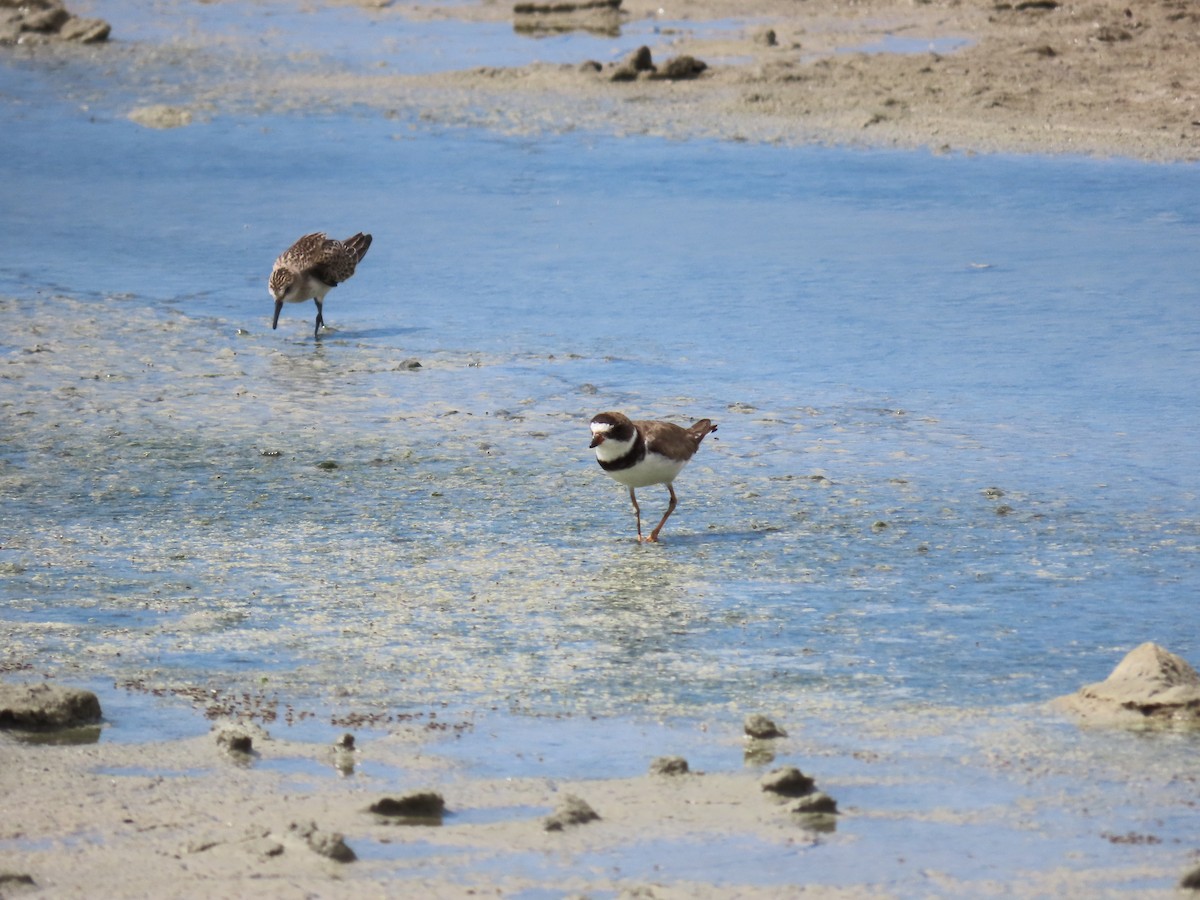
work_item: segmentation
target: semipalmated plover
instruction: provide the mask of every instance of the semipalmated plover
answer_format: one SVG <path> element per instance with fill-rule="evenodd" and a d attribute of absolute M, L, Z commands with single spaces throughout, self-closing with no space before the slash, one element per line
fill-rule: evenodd
<path fill-rule="evenodd" d="M 372 241 L 372 235 L 359 233 L 342 241 L 330 239 L 322 232 L 306 234 L 299 239 L 275 261 L 269 281 L 269 287 L 275 301 L 275 306 L 272 327 L 276 328 L 284 302 L 300 302 L 312 298 L 317 309 L 314 337 L 318 335 L 323 324 L 323 301 L 328 291 L 354 274 L 357 265 L 367 253 Z"/>
<path fill-rule="evenodd" d="M 620 412 L 605 412 L 594 416 L 590 425 L 593 436 L 590 446 L 594 448 L 598 463 L 611 478 L 628 487 L 637 520 L 638 541 L 643 541 L 640 520 L 640 510 L 634 488 L 666 483 L 670 496 L 669 505 L 661 520 L 645 541 L 656 542 L 665 523 L 677 506 L 677 498 L 673 488 L 673 481 L 695 453 L 706 435 L 718 428 L 709 418 L 702 419 L 687 428 L 663 421 L 632 421 Z"/>

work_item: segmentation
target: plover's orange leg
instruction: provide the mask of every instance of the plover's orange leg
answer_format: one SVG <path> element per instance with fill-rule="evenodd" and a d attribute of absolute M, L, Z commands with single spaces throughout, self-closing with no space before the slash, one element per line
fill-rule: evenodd
<path fill-rule="evenodd" d="M 637 538 L 640 543 L 643 539 L 640 524 L 640 508 L 636 498 L 634 488 L 630 487 L 629 491 L 631 502 L 635 511 L 635 515 L 637 523 Z"/>
<path fill-rule="evenodd" d="M 658 542 L 658 537 L 662 528 L 677 506 L 677 498 L 671 483 L 667 484 L 670 496 L 669 506 L 657 526 L 651 533 L 648 539 L 649 542 Z"/>

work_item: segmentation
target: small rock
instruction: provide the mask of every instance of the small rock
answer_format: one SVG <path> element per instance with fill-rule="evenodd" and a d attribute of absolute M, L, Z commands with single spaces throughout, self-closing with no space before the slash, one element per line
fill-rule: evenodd
<path fill-rule="evenodd" d="M 324 832 L 317 828 L 315 822 L 304 823 L 292 823 L 289 827 L 289 831 L 303 839 L 311 850 L 316 853 L 338 862 L 345 863 L 356 861 L 357 857 L 353 850 L 344 842 L 343 834 L 333 832 Z"/>
<path fill-rule="evenodd" d="M 21 885 L 26 886 L 34 886 L 35 884 L 33 877 L 25 873 L 20 873 L 5 871 L 0 871 L 0 888 L 7 886 Z"/>
<path fill-rule="evenodd" d="M 669 59 L 653 76 L 662 80 L 685 80 L 695 78 L 705 71 L 708 67 L 706 63 L 689 55 L 684 55 Z"/>
<path fill-rule="evenodd" d="M 440 819 L 445 811 L 444 798 L 438 793 L 431 791 L 413 791 L 396 798 L 386 797 L 372 804 L 367 811 L 382 816 L 402 818 Z"/>
<path fill-rule="evenodd" d="M 833 798 L 823 792 L 817 791 L 803 797 L 795 804 L 789 808 L 790 812 L 803 815 L 818 814 L 837 814 L 837 804 Z"/>
<path fill-rule="evenodd" d="M 647 46 L 643 45 L 632 52 L 621 62 L 615 67 L 611 76 L 612 81 L 625 81 L 636 80 L 641 72 L 652 73 L 656 71 L 651 52 Z"/>
<path fill-rule="evenodd" d="M 335 769 L 343 776 L 348 776 L 354 774 L 356 763 L 355 737 L 347 732 L 334 741 L 332 752 L 332 763 Z"/>
<path fill-rule="evenodd" d="M 770 47 L 777 46 L 777 35 L 773 28 L 767 28 L 755 34 L 754 42 L 758 44 Z"/>
<path fill-rule="evenodd" d="M 803 774 L 797 767 L 787 766 L 773 770 L 762 777 L 760 784 L 763 791 L 790 797 L 801 797 L 812 792 L 815 784 L 814 779 Z"/>
<path fill-rule="evenodd" d="M 1197 867 L 1184 875 L 1179 884 L 1180 888 L 1194 890 L 1200 890 L 1200 867 Z"/>
<path fill-rule="evenodd" d="M 544 831 L 562 831 L 568 826 L 584 824 L 601 818 L 585 801 L 574 795 L 567 794 L 562 797 L 554 812 L 543 820 Z"/>
<path fill-rule="evenodd" d="M 0 0 L 0 43 L 33 45 L 62 40 L 86 43 L 100 42 L 108 38 L 111 29 L 108 23 L 98 19 L 82 19 L 71 14 L 59 0 Z"/>
<path fill-rule="evenodd" d="M 223 735 L 218 739 L 221 744 L 231 751 L 248 754 L 252 752 L 253 748 L 252 738 L 248 735 L 242 734 L 234 735 Z"/>
<path fill-rule="evenodd" d="M 406 358 L 397 365 L 395 369 L 396 371 L 409 370 L 414 370 L 422 368 L 422 364 L 417 358 Z"/>
<path fill-rule="evenodd" d="M 773 720 L 761 714 L 749 714 L 744 721 L 744 731 L 747 736 L 757 739 L 771 739 L 787 736 L 787 732 L 776 724 Z"/>
<path fill-rule="evenodd" d="M 633 67 L 637 71 L 652 71 L 656 68 L 653 63 L 651 51 L 647 46 L 642 45 L 630 54 L 626 59 L 626 63 Z"/>
<path fill-rule="evenodd" d="M 316 468 L 326 471 L 331 471 L 339 469 L 339 465 L 336 461 L 330 460 L 325 460 L 317 464 Z"/>
<path fill-rule="evenodd" d="M 548 2 L 519 2 L 514 4 L 513 11 L 515 15 L 533 15 L 562 14 L 601 9 L 619 9 L 622 0 L 548 0 Z"/>
<path fill-rule="evenodd" d="M 269 739 L 267 732 L 255 725 L 239 723 L 226 723 L 216 727 L 215 740 L 218 746 L 223 748 L 232 753 L 250 755 L 253 751 L 253 745 L 256 738 L 264 741 Z"/>
<path fill-rule="evenodd" d="M 90 691 L 45 683 L 28 685 L 14 684 L 0 684 L 0 728 L 63 728 L 95 723 L 100 721 L 102 715 L 100 703 L 96 695 Z"/>
<path fill-rule="evenodd" d="M 689 773 L 689 766 L 685 758 L 678 756 L 663 756 L 655 759 L 651 762 L 649 770 L 651 774 L 672 776 Z"/>

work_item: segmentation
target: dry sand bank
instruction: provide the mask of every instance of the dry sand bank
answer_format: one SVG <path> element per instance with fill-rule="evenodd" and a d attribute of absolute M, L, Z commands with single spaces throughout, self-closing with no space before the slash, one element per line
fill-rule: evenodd
<path fill-rule="evenodd" d="M 793 143 L 824 143 L 956 151 L 1117 155 L 1150 160 L 1193 160 L 1200 157 L 1200 12 L 1185 0 L 1151 0 L 1135 4 L 1106 0 L 990 0 L 986 2 L 887 0 L 757 0 L 694 0 L 674 7 L 644 0 L 626 0 L 616 23 L 660 23 L 652 49 L 659 76 L 670 58 L 692 56 L 707 65 L 695 78 L 653 78 L 649 71 L 632 80 L 614 81 L 611 64 L 596 71 L 583 54 L 572 63 L 470 68 L 430 74 L 401 74 L 385 53 L 355 70 L 322 57 L 319 50 L 294 50 L 273 31 L 264 11 L 264 34 L 207 33 L 181 14 L 180 33 L 168 46 L 129 45 L 115 20 L 109 44 L 87 47 L 8 47 L 8 55 L 66 53 L 96 60 L 98 80 L 72 88 L 82 103 L 123 91 L 129 113 L 146 107 L 169 115 L 140 115 L 147 124 L 182 125 L 224 112 L 253 113 L 366 109 L 443 124 L 472 125 L 525 134 L 591 129 L 620 134 Z M 524 33 L 510 3 L 407 5 L 365 1 L 361 16 L 386 42 L 387 28 L 404 20 L 446 19 L 504 24 Z M 538 59 L 537 40 L 529 37 L 529 60 Z"/>
<path fill-rule="evenodd" d="M 1183 0 L 1156 0 L 1131 5 L 1123 2 L 892 2 L 888 0 L 738 3 L 727 0 L 702 0 L 673 7 L 637 0 L 622 5 L 630 19 L 740 20 L 744 28 L 716 36 L 682 29 L 670 36 L 670 55 L 692 55 L 710 64 L 694 81 L 611 83 L 606 76 L 551 66 L 474 71 L 429 79 L 434 83 L 453 82 L 501 105 L 500 97 L 515 94 L 552 108 L 575 110 L 568 117 L 587 127 L 608 116 L 623 131 L 764 141 L 841 143 L 948 150 L 1109 154 L 1160 160 L 1191 160 L 1200 155 L 1200 12 Z M 970 42 L 950 52 L 861 52 L 887 39 L 905 39 L 905 49 L 946 37 Z M 487 4 L 473 16 L 497 9 Z"/>

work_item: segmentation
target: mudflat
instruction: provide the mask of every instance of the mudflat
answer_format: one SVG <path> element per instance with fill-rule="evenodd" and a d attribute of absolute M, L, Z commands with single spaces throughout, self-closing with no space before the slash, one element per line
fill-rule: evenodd
<path fill-rule="evenodd" d="M 58 49 L 42 39 L 4 49 L 10 57 L 64 52 L 96 60 L 95 78 L 71 86 L 80 101 L 119 94 L 135 121 L 154 127 L 174 127 L 221 113 L 323 112 L 350 108 L 525 134 L 591 130 L 627 135 L 931 149 L 935 151 L 1075 154 L 1176 162 L 1200 158 L 1200 11 L 1185 0 L 1147 0 L 1133 5 L 1115 0 L 991 0 L 967 4 L 958 0 L 802 0 L 692 0 L 675 6 L 642 0 L 608 3 L 387 4 L 367 0 L 356 5 L 370 30 L 359 66 L 323 56 L 320 43 L 299 47 L 273 30 L 272 3 L 261 4 L 263 31 L 241 27 L 206 32 L 178 8 L 179 33 L 168 46 L 129 40 L 115 20 L 109 42 Z M 503 66 L 455 65 L 415 74 L 385 48 L 400 23 L 419 20 L 501 25 L 520 35 L 613 34 L 651 25 L 648 53 L 631 60 L 588 59 Z M 540 58 L 536 38 L 529 41 L 528 60 Z"/>
<path fill-rule="evenodd" d="M 707 64 L 695 78 L 612 82 L 609 72 L 577 71 L 560 65 L 471 71 L 436 77 L 490 97 L 510 93 L 536 98 L 550 108 L 560 104 L 588 120 L 614 116 L 627 131 L 759 141 L 842 143 L 956 151 L 1117 155 L 1156 160 L 1192 160 L 1200 150 L 1200 12 L 1183 0 L 1154 0 L 1144 3 L 1025 0 L 976 3 L 810 0 L 804 2 L 699 0 L 675 8 L 644 0 L 628 0 L 621 6 L 628 18 L 679 18 L 743 22 L 744 27 L 717 34 L 676 29 L 669 56 L 691 56 Z M 477 16 L 499 13 L 494 5 L 454 13 Z M 616 98 L 623 102 L 599 110 L 593 105 Z"/>

